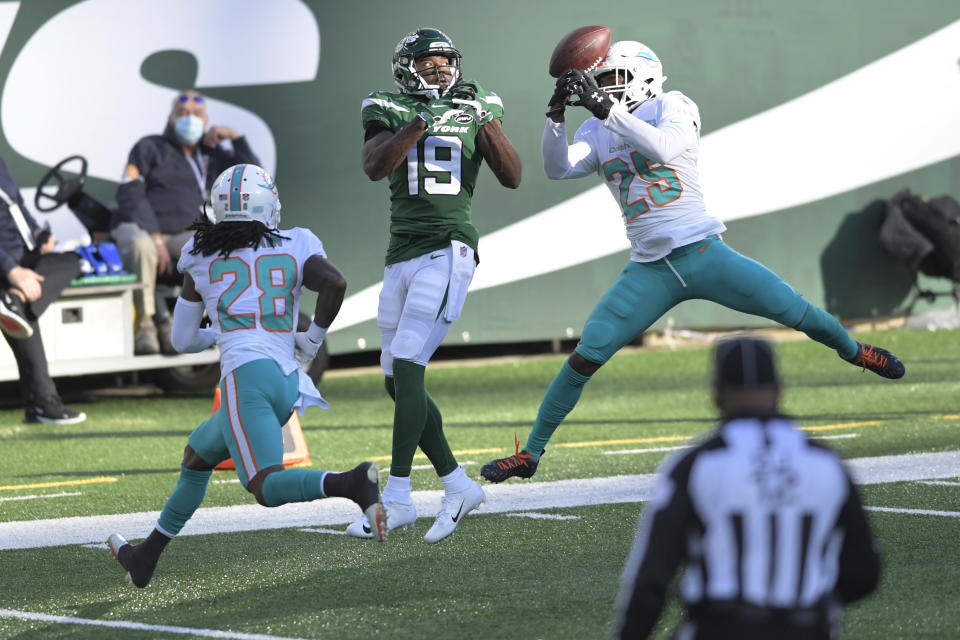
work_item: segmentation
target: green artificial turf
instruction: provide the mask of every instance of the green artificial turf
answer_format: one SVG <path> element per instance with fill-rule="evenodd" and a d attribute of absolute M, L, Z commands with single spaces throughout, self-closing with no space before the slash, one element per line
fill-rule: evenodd
<path fill-rule="evenodd" d="M 75 545 L 0 552 L 0 609 L 301 638 L 367 638 L 478 637 L 571 638 L 604 637 L 610 620 L 620 571 L 632 540 L 640 504 L 606 504 L 548 511 L 578 519 L 542 520 L 481 513 L 467 517 L 452 539 L 431 547 L 422 541 L 428 519 L 380 544 L 290 529 L 182 537 L 172 542 L 147 590 L 132 589 L 108 551 Z M 174 485 L 187 435 L 210 411 L 210 398 L 123 398 L 78 405 L 90 418 L 80 425 L 23 425 L 21 410 L 0 411 L 0 440 L 8 454 L 0 471 L 0 499 L 69 492 L 65 497 L 0 501 L 0 522 L 159 510 Z M 775 346 L 785 383 L 784 409 L 817 436 L 856 435 L 826 441 L 846 458 L 958 450 L 960 436 L 960 332 L 897 331 L 856 337 L 888 347 L 906 363 L 907 378 L 892 382 L 852 367 L 811 341 L 784 342 Z M 575 411 L 556 433 L 533 480 L 544 481 L 653 472 L 666 451 L 605 456 L 607 451 L 677 446 L 711 428 L 714 418 L 709 389 L 709 348 L 620 353 L 594 376 Z M 960 638 L 960 518 L 872 512 L 870 516 L 885 554 L 884 580 L 878 593 L 848 611 L 845 638 Z M 428 368 L 427 387 L 443 411 L 446 434 L 472 477 L 487 460 L 512 453 L 514 432 L 523 444 L 543 393 L 562 362 L 561 356 Z M 328 375 L 320 389 L 333 407 L 327 412 L 312 409 L 301 419 L 313 469 L 342 470 L 372 457 L 388 467 L 393 409 L 378 374 Z M 866 505 L 958 512 L 960 486 L 900 482 L 862 488 Z M 0 638 L 127 638 L 184 637 L 155 632 L 20 620 L 0 615 Z M 216 472 L 203 507 L 254 503 L 229 472 Z M 414 490 L 441 488 L 432 470 L 413 471 Z M 667 638 L 681 612 L 672 604 L 656 637 Z"/>

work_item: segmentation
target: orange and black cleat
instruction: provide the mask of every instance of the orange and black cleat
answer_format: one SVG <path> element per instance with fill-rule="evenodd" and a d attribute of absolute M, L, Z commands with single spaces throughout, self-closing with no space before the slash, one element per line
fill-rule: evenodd
<path fill-rule="evenodd" d="M 855 358 L 848 360 L 851 364 L 867 369 L 883 377 L 891 379 L 898 379 L 904 376 L 905 368 L 902 362 L 890 352 L 882 348 L 858 342 L 859 351 Z"/>
<path fill-rule="evenodd" d="M 526 450 L 519 450 L 519 441 L 515 434 L 515 454 L 505 458 L 494 460 L 484 465 L 481 469 L 481 475 L 490 482 L 499 483 L 511 477 L 529 478 L 533 476 L 536 471 L 538 464 Z"/>

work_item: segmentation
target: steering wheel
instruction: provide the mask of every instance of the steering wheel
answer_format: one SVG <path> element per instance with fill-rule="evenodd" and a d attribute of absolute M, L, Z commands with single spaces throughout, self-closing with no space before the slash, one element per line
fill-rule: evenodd
<path fill-rule="evenodd" d="M 81 193 L 87 174 L 87 161 L 85 157 L 80 155 L 75 155 L 64 159 L 46 173 L 42 178 L 37 188 L 35 196 L 35 207 L 42 212 L 50 212 Z M 63 171 L 66 164 L 77 160 L 81 163 L 79 171 L 73 172 L 77 176 L 70 178 L 65 177 Z M 53 192 L 49 191 L 52 186 Z"/>

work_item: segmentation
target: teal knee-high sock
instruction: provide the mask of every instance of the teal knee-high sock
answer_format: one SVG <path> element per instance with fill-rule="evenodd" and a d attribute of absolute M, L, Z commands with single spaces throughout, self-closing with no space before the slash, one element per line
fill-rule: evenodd
<path fill-rule="evenodd" d="M 556 429 L 574 407 L 578 401 L 584 386 L 591 378 L 578 373 L 570 366 L 569 362 L 565 362 L 561 370 L 554 379 L 547 391 L 539 409 L 535 423 L 524 448 L 532 456 L 534 460 L 538 460 L 547 443 Z"/>
<path fill-rule="evenodd" d="M 859 349 L 857 344 L 838 321 L 830 314 L 817 306 L 810 304 L 801 320 L 794 328 L 805 333 L 812 339 L 837 351 L 841 358 L 849 360 L 857 356 Z"/>
<path fill-rule="evenodd" d="M 158 526 L 164 533 L 175 537 L 200 505 L 204 497 L 208 483 L 212 474 L 212 470 L 203 471 L 193 470 L 181 465 L 180 476 L 176 487 L 166 502 L 158 520 Z"/>
<path fill-rule="evenodd" d="M 326 472 L 322 471 L 305 469 L 283 469 L 285 470 L 271 473 L 264 479 L 262 490 L 263 497 L 268 506 L 273 507 L 292 502 L 305 502 L 327 497 L 323 490 L 323 478 Z"/>

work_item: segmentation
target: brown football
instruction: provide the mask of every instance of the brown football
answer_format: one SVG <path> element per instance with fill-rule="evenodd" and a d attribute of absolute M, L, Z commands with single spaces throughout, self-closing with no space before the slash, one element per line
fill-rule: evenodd
<path fill-rule="evenodd" d="M 594 25 L 581 27 L 567 34 L 556 46 L 550 59 L 549 72 L 551 76 L 557 78 L 565 71 L 572 68 L 588 71 L 595 67 L 606 55 L 610 45 L 611 37 L 611 30 L 605 26 Z"/>

